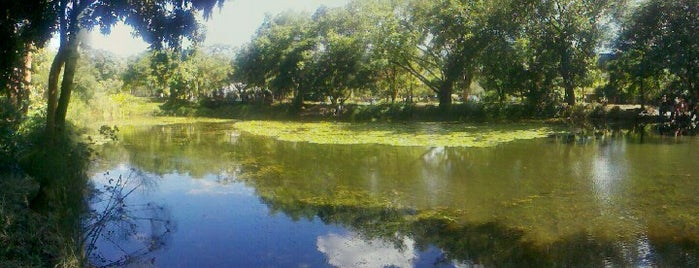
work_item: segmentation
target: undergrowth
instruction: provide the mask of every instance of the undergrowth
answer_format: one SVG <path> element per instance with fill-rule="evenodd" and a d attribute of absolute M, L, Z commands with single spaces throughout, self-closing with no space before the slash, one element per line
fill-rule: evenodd
<path fill-rule="evenodd" d="M 5 165 L 0 170 L 0 245 L 0 267 L 81 267 L 83 262 L 80 240 L 80 217 L 85 207 L 83 195 L 87 187 L 86 171 L 90 162 L 91 153 L 88 145 L 79 141 L 78 132 L 70 126 L 63 136 L 58 137 L 52 142 L 47 141 L 43 134 L 43 118 L 36 117 L 25 121 L 17 127 L 12 128 L 11 147 L 1 152 Z"/>

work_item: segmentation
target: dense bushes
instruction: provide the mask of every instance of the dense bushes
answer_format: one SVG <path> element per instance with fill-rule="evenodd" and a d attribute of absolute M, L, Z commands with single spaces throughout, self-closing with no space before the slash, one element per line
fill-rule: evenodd
<path fill-rule="evenodd" d="M 289 103 L 278 103 L 270 105 L 252 104 L 236 104 L 222 105 L 215 107 L 183 101 L 162 103 L 160 115 L 173 116 L 208 117 L 238 119 L 263 119 L 322 120 L 360 122 L 441 121 L 478 122 L 507 122 L 537 119 L 547 119 L 561 120 L 576 126 L 590 125 L 592 121 L 606 120 L 611 121 L 633 121 L 637 120 L 641 111 L 637 109 L 622 110 L 617 106 L 606 106 L 596 103 L 561 107 L 544 111 L 530 105 L 517 103 L 495 103 L 473 102 L 454 104 L 446 108 L 427 104 L 388 103 L 370 105 L 360 104 L 333 105 L 329 104 L 306 103 L 301 110 L 294 109 L 293 105 Z"/>

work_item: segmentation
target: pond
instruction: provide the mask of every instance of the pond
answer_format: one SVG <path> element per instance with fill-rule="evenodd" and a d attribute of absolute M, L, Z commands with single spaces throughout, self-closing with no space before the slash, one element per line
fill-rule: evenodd
<path fill-rule="evenodd" d="M 324 144 L 285 140 L 244 132 L 231 123 L 194 123 L 162 126 L 121 127 L 118 142 L 98 147 L 99 160 L 93 167 L 94 194 L 90 197 L 92 212 L 84 219 L 87 255 L 94 266 L 213 267 L 450 267 L 639 266 L 699 266 L 699 139 L 677 138 L 625 134 L 579 139 L 549 137 L 509 141 L 488 147 L 400 146 L 373 144 Z"/>

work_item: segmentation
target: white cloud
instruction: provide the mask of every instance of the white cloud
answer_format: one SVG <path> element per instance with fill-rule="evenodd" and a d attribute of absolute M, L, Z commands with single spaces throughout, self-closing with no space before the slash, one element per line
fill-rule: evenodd
<path fill-rule="evenodd" d="M 247 187 L 242 183 L 237 182 L 230 184 L 223 184 L 217 181 L 216 180 L 216 176 L 212 175 L 208 175 L 201 179 L 190 179 L 190 184 L 192 185 L 187 186 L 188 190 L 187 189 L 186 195 L 228 195 L 251 196 L 255 196 L 254 189 Z"/>

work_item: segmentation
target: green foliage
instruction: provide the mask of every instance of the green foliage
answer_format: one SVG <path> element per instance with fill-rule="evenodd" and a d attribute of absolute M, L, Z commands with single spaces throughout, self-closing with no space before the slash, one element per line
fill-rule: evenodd
<path fill-rule="evenodd" d="M 348 107 L 348 116 L 351 121 L 361 122 L 364 121 L 379 121 L 383 122 L 398 121 L 409 121 L 415 118 L 415 105 L 410 105 L 394 103 L 390 104 L 384 104 L 364 106 L 356 106 Z"/>
<path fill-rule="evenodd" d="M 364 19 L 363 12 L 360 8 L 352 5 L 341 8 L 331 9 L 320 9 L 313 15 L 314 30 L 318 36 L 318 41 L 311 64 L 311 81 L 309 85 L 314 95 L 326 97 L 334 104 L 343 103 L 354 94 L 360 94 L 372 87 L 375 82 L 374 73 L 379 71 L 371 67 L 377 67 L 371 64 L 370 45 L 369 41 L 365 35 L 371 28 Z"/>
<path fill-rule="evenodd" d="M 200 36 L 191 19 L 202 10 L 208 15 L 216 0 L 174 1 L 133 2 L 134 9 L 125 9 L 130 2 L 97 1 L 88 7 L 79 5 L 62 15 L 84 8 L 86 16 L 78 22 L 69 17 L 67 23 L 82 28 L 101 27 L 105 32 L 116 22 L 122 20 L 132 26 L 159 50 L 130 59 L 127 64 L 103 51 L 82 48 L 75 73 L 74 94 L 68 114 L 83 126 L 93 118 L 122 119 L 130 115 L 129 109 L 146 107 L 143 103 L 118 93 L 169 99 L 179 111 L 169 110 L 165 114 L 226 116 L 238 102 L 270 104 L 273 99 L 282 103 L 294 96 L 296 113 L 311 114 L 303 106 L 305 100 L 341 104 L 349 113 L 335 113 L 337 117 L 353 120 L 403 120 L 431 118 L 494 120 L 553 116 L 559 113 L 562 102 L 571 104 L 582 99 L 581 94 L 592 88 L 612 101 L 649 103 L 663 93 L 697 95 L 696 39 L 696 0 L 687 0 L 671 2 L 647 1 L 635 9 L 626 9 L 626 1 L 593 0 L 537 1 L 507 0 L 481 1 L 435 1 L 389 0 L 353 1 L 340 8 L 320 8 L 313 14 L 290 11 L 267 17 L 252 40 L 233 56 L 230 47 L 204 48 L 195 46 Z M 50 87 L 46 84 L 52 57 L 67 55 L 41 50 L 34 54 L 34 91 L 25 97 L 33 100 L 31 109 L 48 109 L 51 105 L 36 105 Z M 437 101 L 444 106 L 451 103 L 453 95 L 469 97 L 472 80 L 483 86 L 482 102 L 435 111 L 411 103 Z M 620 27 L 621 33 L 612 60 L 597 65 L 597 53 L 605 48 L 603 42 L 615 34 L 615 27 Z M 0 96 L 4 118 L 21 118 L 22 114 L 11 94 Z M 40 37 L 38 24 L 13 29 L 16 38 Z M 11 21 L 36 15 L 18 6 L 10 6 L 18 13 L 5 19 Z M 393 103 L 403 100 L 409 105 L 354 106 L 360 103 L 375 103 L 384 99 Z M 181 35 L 194 41 L 193 49 L 179 49 Z M 74 29 L 60 29 L 67 39 L 81 41 Z M 144 13 L 156 24 L 178 20 L 178 24 L 144 25 Z M 615 17 L 627 10 L 631 15 L 619 26 Z M 31 2 L 39 13 L 46 6 Z M 176 25 L 182 26 L 172 31 L 165 31 Z M 162 3 L 172 4 L 171 8 L 163 8 Z M 199 105 L 183 105 L 180 100 Z M 6 134 L 14 127 L 4 127 Z"/>
<path fill-rule="evenodd" d="M 189 117 L 196 116 L 199 110 L 197 105 L 189 102 L 176 100 L 177 101 L 169 101 L 160 106 L 161 114 L 171 116 L 185 116 Z"/>
<path fill-rule="evenodd" d="M 143 54 L 131 60 L 122 76 L 124 83 L 124 88 L 130 90 L 132 94 L 158 98 L 167 96 L 169 101 L 183 100 L 188 101 L 195 101 L 205 98 L 212 98 L 220 94 L 222 89 L 230 84 L 231 66 L 227 55 L 218 52 L 200 48 L 193 48 L 180 53 L 173 51 L 155 51 Z"/>
<path fill-rule="evenodd" d="M 308 14 L 300 13 L 295 13 L 288 11 L 273 17 L 268 16 L 258 30 L 252 41 L 239 52 L 234 61 L 235 69 L 234 77 L 243 84 L 244 88 L 270 89 L 278 99 L 282 99 L 293 91 L 300 104 L 305 94 L 302 90 L 309 86 L 312 79 L 310 69 L 313 52 L 317 44 L 316 38 L 313 34 L 311 21 Z"/>
<path fill-rule="evenodd" d="M 667 93 L 682 94 L 686 92 L 695 98 L 699 97 L 699 56 L 696 52 L 699 48 L 699 23 L 696 18 L 699 17 L 699 2 L 695 0 L 669 1 L 660 1 L 653 0 L 643 3 L 624 24 L 624 29 L 616 43 L 618 58 L 613 62 L 612 79 L 613 85 L 628 92 L 639 95 L 643 98 L 653 97 L 653 93 L 663 90 Z"/>
<path fill-rule="evenodd" d="M 438 97 L 441 106 L 449 106 L 452 102 L 452 93 L 458 90 L 465 99 L 470 93 L 471 82 L 477 80 L 502 103 L 512 97 L 521 98 L 530 109 L 536 109 L 538 115 L 550 115 L 563 100 L 571 104 L 582 97 L 576 92 L 592 85 L 590 71 L 595 69 L 596 50 L 602 42 L 607 21 L 624 4 L 606 0 L 592 1 L 571 0 L 565 1 L 523 1 L 509 0 L 487 1 L 377 1 L 355 1 L 342 8 L 319 8 L 309 22 L 306 14 L 284 13 L 267 19 L 251 42 L 242 49 L 235 61 L 236 79 L 251 87 L 270 88 L 279 99 L 294 91 L 297 103 L 306 96 L 316 101 L 341 102 L 354 94 L 387 97 L 394 103 L 400 93 L 409 100 L 426 89 Z"/>
<path fill-rule="evenodd" d="M 26 96 L 26 91 L 30 89 L 23 83 L 23 76 L 30 71 L 25 68 L 26 56 L 34 50 L 34 46 L 42 47 L 50 39 L 55 28 L 52 24 L 56 17 L 53 11 L 53 6 L 45 1 L 31 0 L 29 1 L 6 1 L 2 3 L 4 15 L 0 19 L 0 34 L 3 40 L 0 44 L 0 95 L 0 105 L 12 105 L 12 110 L 22 110 L 24 105 L 23 100 Z M 4 109 L 11 107 L 3 107 L 3 112 L 8 111 Z"/>
<path fill-rule="evenodd" d="M 163 87 L 158 84 L 158 77 L 155 73 L 155 68 L 153 68 L 151 64 L 153 53 L 145 53 L 129 59 L 125 70 L 121 75 L 121 79 L 123 82 L 123 91 L 127 91 L 133 95 L 143 97 L 151 97 L 158 96 L 158 94 L 163 93 Z"/>
<path fill-rule="evenodd" d="M 565 102 L 572 106 L 580 97 L 575 90 L 590 86 L 589 72 L 595 69 L 596 51 L 601 43 L 604 30 L 602 20 L 614 10 L 615 1 L 590 1 L 568 0 L 566 1 L 493 1 L 494 6 L 489 16 L 486 28 L 491 34 L 491 41 L 484 54 L 482 72 L 484 83 L 487 89 L 496 91 L 499 100 L 503 101 L 509 96 L 525 97 L 529 106 L 546 113 L 550 113 L 550 105 L 560 101 L 560 96 L 565 96 Z"/>
<path fill-rule="evenodd" d="M 5 170 L 9 170 L 13 168 L 15 158 L 20 146 L 18 143 L 17 130 L 16 124 L 12 123 L 4 122 L 0 122 L 0 171 Z M 0 114 L 1 118 L 8 118 L 12 115 Z M 2 112 L 6 111 L 11 109 L 3 107 Z M 9 106 L 9 104 L 4 104 L 0 101 L 0 105 Z"/>
<path fill-rule="evenodd" d="M 375 36 L 377 47 L 391 64 L 403 69 L 411 74 L 438 95 L 440 106 L 445 107 L 452 104 L 452 93 L 456 87 L 468 88 L 475 75 L 477 59 L 487 43 L 487 36 L 482 30 L 483 26 L 483 18 L 487 15 L 485 2 L 477 1 L 407 1 L 407 3 L 394 5 L 390 13 L 399 14 L 396 19 L 385 17 L 380 23 L 387 25 L 386 29 L 391 32 L 378 32 Z"/>
<path fill-rule="evenodd" d="M 390 122 L 412 121 L 435 122 L 518 122 L 526 119 L 539 118 L 549 118 L 554 116 L 553 112 L 550 114 L 542 114 L 541 111 L 524 104 L 512 103 L 486 102 L 479 103 L 472 102 L 451 105 L 447 110 L 430 105 L 391 104 L 347 106 L 348 115 L 340 118 L 353 122 L 375 121 Z"/>

